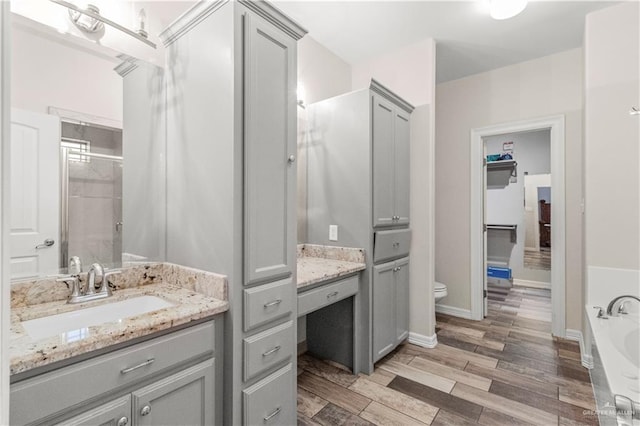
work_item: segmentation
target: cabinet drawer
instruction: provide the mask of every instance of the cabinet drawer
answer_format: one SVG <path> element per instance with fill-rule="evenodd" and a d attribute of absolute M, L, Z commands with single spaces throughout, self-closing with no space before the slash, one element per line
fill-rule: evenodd
<path fill-rule="evenodd" d="M 292 279 L 288 278 L 283 280 L 268 284 L 244 290 L 244 332 L 283 316 L 287 315 L 292 311 L 294 291 L 292 287 Z"/>
<path fill-rule="evenodd" d="M 243 424 L 248 425 L 287 425 L 296 423 L 294 394 L 295 386 L 293 379 L 292 364 L 288 365 L 243 391 Z"/>
<path fill-rule="evenodd" d="M 298 317 L 336 302 L 358 293 L 359 275 L 355 276 L 341 280 L 335 283 L 327 285 L 305 292 L 298 294 Z"/>
<path fill-rule="evenodd" d="M 244 339 L 244 376 L 245 380 L 249 380 L 258 374 L 289 359 L 294 352 L 293 322 L 289 321 L 285 323 Z"/>
<path fill-rule="evenodd" d="M 400 257 L 408 254 L 410 249 L 411 235 L 411 229 L 403 229 L 397 230 L 379 231 L 375 233 L 374 240 L 374 252 L 373 259 L 374 263 L 378 263 L 382 261 Z"/>
<path fill-rule="evenodd" d="M 40 375 L 11 385 L 11 418 L 13 424 L 25 424 L 48 416 L 99 395 L 136 382 L 146 377 L 185 362 L 196 357 L 214 353 L 214 321 L 186 329 L 123 349 Z"/>

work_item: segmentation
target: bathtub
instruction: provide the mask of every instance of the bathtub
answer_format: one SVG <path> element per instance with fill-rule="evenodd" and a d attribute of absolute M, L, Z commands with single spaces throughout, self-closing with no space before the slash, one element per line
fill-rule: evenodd
<path fill-rule="evenodd" d="M 590 326 L 592 337 L 591 348 L 594 364 L 593 368 L 590 372 L 597 404 L 597 413 L 601 425 L 627 425 L 640 426 L 640 316 L 637 312 L 606 319 L 597 318 L 598 309 L 587 305 L 586 312 Z"/>

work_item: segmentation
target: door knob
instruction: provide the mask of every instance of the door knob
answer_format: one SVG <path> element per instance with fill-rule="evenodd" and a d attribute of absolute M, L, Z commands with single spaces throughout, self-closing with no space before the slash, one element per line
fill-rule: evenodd
<path fill-rule="evenodd" d="M 151 413 L 151 409 L 150 405 L 146 405 L 141 409 L 140 414 L 141 416 L 145 416 Z"/>
<path fill-rule="evenodd" d="M 295 155 L 291 154 L 288 158 L 288 161 L 290 164 L 295 162 L 296 158 Z"/>
<path fill-rule="evenodd" d="M 36 246 L 35 249 L 37 249 L 49 247 L 54 245 L 55 241 L 52 239 L 45 239 L 43 243 Z"/>
<path fill-rule="evenodd" d="M 120 418 L 117 423 L 117 426 L 126 426 L 128 423 L 128 418 L 125 416 L 124 416 Z"/>

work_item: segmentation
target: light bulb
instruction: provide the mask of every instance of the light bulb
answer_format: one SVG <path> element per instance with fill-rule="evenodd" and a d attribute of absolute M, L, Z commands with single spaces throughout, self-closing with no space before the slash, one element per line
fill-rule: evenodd
<path fill-rule="evenodd" d="M 139 14 L 138 13 L 139 24 L 139 28 L 137 31 L 138 34 L 143 37 L 146 38 L 148 37 L 148 34 L 146 30 L 147 18 L 144 8 L 141 8 Z"/>
<path fill-rule="evenodd" d="M 508 19 L 517 15 L 525 9 L 527 5 L 527 0 L 490 0 L 490 14 L 493 19 L 500 20 Z"/>

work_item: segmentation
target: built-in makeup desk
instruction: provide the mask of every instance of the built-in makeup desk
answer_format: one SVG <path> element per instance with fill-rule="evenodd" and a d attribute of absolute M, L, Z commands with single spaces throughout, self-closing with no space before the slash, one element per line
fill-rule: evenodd
<path fill-rule="evenodd" d="M 298 332 L 299 352 L 306 351 L 322 359 L 330 359 L 346 366 L 353 370 L 357 359 L 357 347 L 355 340 L 357 328 L 355 306 L 355 299 L 359 293 L 360 283 L 360 272 L 366 268 L 364 249 L 324 246 L 306 244 L 298 246 L 297 271 L 298 311 Z"/>

